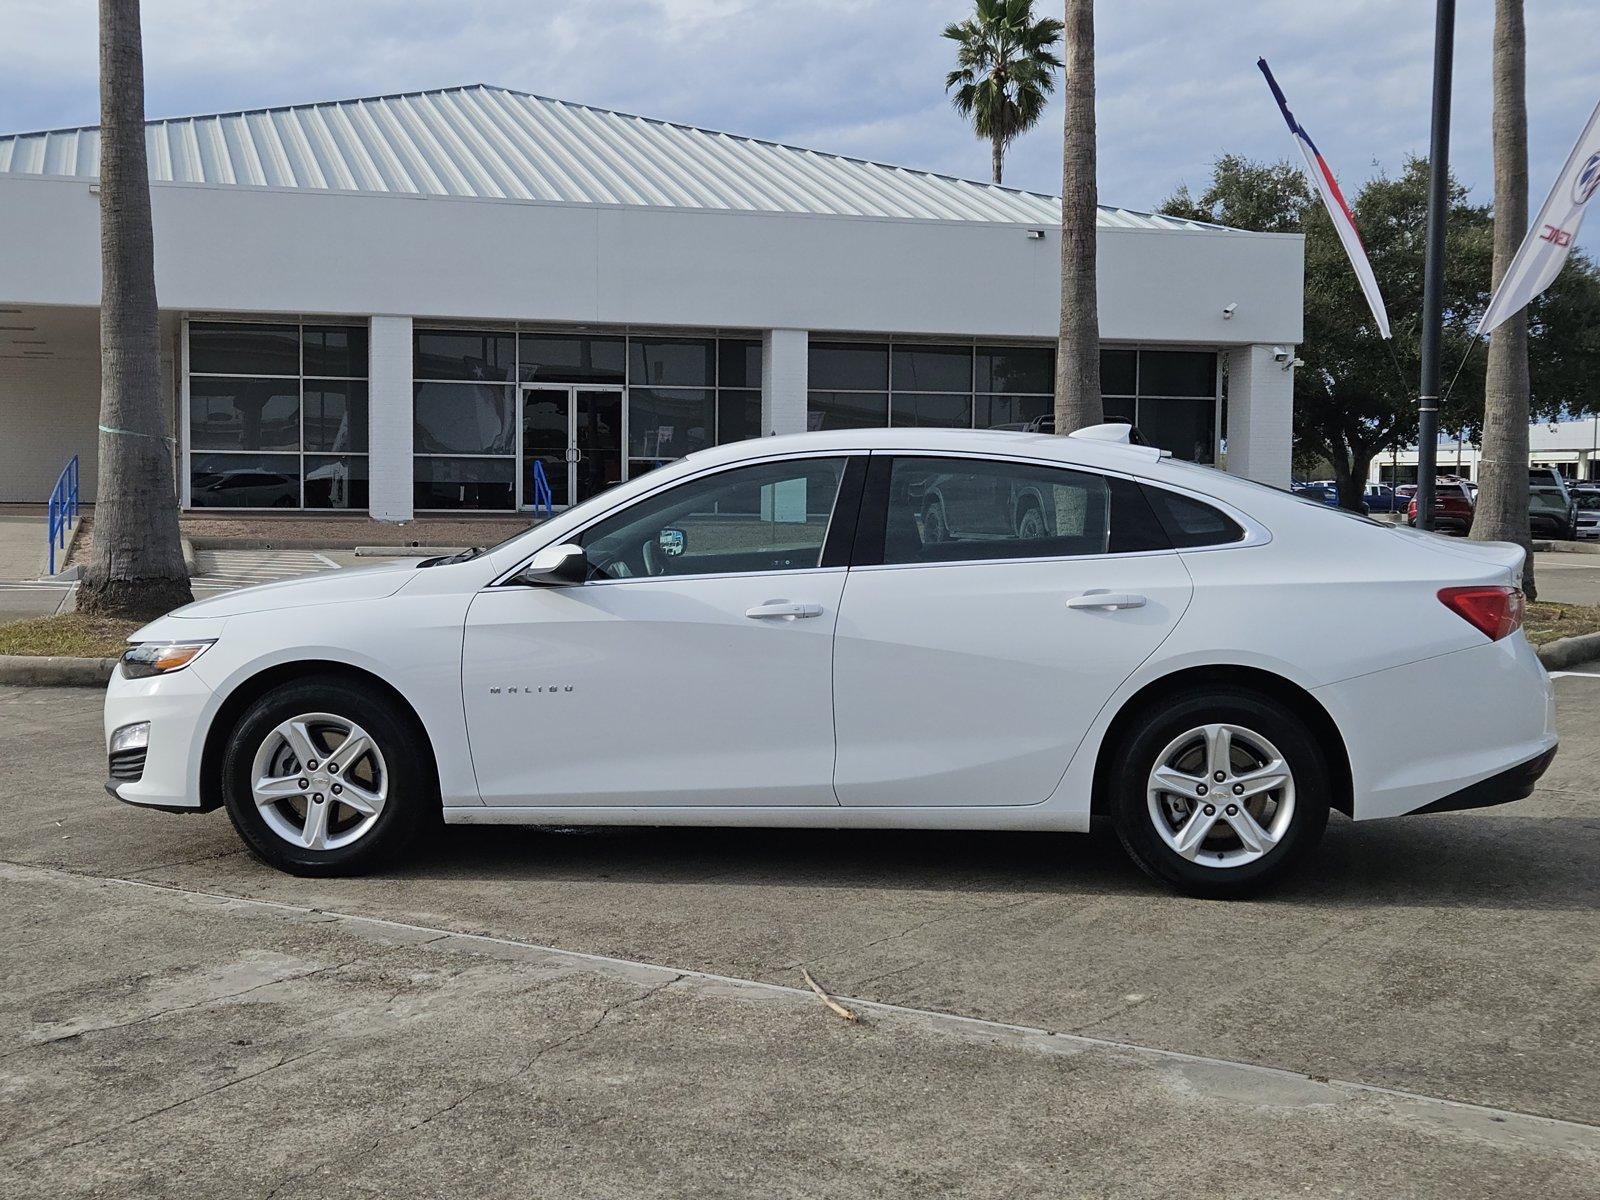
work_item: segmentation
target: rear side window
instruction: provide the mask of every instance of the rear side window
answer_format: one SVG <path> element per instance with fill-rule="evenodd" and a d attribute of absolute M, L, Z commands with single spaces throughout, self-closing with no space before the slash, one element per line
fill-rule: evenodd
<path fill-rule="evenodd" d="M 946 458 L 874 457 L 857 563 L 914 564 L 1001 559 L 1049 558 L 1170 549 L 1168 537 L 1135 483 L 1082 471 L 1004 460 Z"/>
<path fill-rule="evenodd" d="M 1141 490 L 1173 547 L 1183 549 L 1229 544 L 1243 539 L 1246 533 L 1239 524 L 1220 510 L 1190 497 L 1151 486 L 1143 486 Z"/>

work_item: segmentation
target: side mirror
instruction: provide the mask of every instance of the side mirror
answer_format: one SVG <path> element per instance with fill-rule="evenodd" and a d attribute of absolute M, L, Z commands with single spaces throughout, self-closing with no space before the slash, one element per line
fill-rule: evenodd
<path fill-rule="evenodd" d="M 671 557 L 681 556 L 686 550 L 686 535 L 683 530 L 675 528 L 663 528 L 658 532 L 657 543 L 662 554 Z"/>
<path fill-rule="evenodd" d="M 532 585 L 563 585 L 584 583 L 588 580 L 589 566 L 586 553 L 583 547 L 571 542 L 544 548 L 536 553 L 529 563 L 517 577 L 519 581 Z"/>

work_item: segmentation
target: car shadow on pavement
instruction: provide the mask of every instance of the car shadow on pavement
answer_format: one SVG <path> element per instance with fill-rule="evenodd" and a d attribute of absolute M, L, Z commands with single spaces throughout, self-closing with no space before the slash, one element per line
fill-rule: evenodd
<path fill-rule="evenodd" d="M 1017 832 L 580 827 L 449 827 L 385 874 L 397 878 L 690 885 L 1027 893 L 1064 896 L 1165 894 L 1126 858 L 1108 828 L 1089 835 Z M 1276 902 L 1321 907 L 1440 907 L 1586 911 L 1600 910 L 1600 880 L 1592 866 L 1600 857 L 1600 820 L 1575 817 L 1519 817 L 1507 812 L 1444 814 L 1358 824 L 1335 814 L 1320 847 L 1298 875 L 1263 896 Z"/>

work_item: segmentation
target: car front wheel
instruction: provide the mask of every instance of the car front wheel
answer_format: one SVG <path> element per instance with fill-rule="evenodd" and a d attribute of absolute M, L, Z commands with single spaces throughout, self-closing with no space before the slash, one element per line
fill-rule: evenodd
<path fill-rule="evenodd" d="M 1239 688 L 1221 687 L 1186 694 L 1149 709 L 1124 738 L 1114 758 L 1112 812 L 1121 842 L 1137 864 L 1156 879 L 1192 896 L 1214 899 L 1238 898 L 1254 893 L 1292 870 L 1316 845 L 1326 825 L 1329 807 L 1328 770 L 1319 744 L 1296 714 L 1265 695 Z"/>
<path fill-rule="evenodd" d="M 360 873 L 395 855 L 408 844 L 439 804 L 428 757 L 414 720 L 381 690 L 354 680 L 331 676 L 290 681 L 265 693 L 244 712 L 233 732 L 223 759 L 223 796 L 231 821 L 251 850 L 268 863 L 292 874 L 322 876 Z"/>

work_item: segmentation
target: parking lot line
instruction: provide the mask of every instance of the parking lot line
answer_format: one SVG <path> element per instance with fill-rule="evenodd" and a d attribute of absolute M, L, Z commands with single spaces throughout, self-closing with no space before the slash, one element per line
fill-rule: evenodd
<path fill-rule="evenodd" d="M 835 998 L 862 1013 L 913 1021 L 929 1031 L 956 1036 L 999 1038 L 1049 1054 L 1074 1054 L 1094 1050 L 1126 1054 L 1149 1061 L 1230 1073 L 1255 1086 L 1281 1085 L 1326 1090 L 1324 1103 L 1367 1097 L 1456 1125 L 1466 1124 L 1480 1136 L 1592 1153 L 1598 1126 L 1355 1081 L 1327 1078 L 1260 1064 L 1196 1054 L 994 1020 L 840 995 Z M 579 964 L 604 973 L 657 981 L 664 986 L 684 979 L 816 1003 L 810 989 L 631 959 L 571 950 L 510 938 L 191 888 L 119 876 L 111 876 L 0 861 L 0 878 L 20 883 L 52 876 L 148 890 L 229 907 L 271 910 L 285 915 L 426 936 L 428 946 L 442 949 L 484 947 L 517 951 L 529 957 Z"/>

